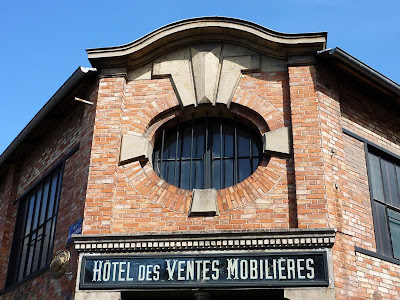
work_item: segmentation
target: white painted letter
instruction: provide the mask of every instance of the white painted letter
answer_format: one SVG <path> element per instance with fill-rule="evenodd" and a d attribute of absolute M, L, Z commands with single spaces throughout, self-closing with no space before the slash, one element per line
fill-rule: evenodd
<path fill-rule="evenodd" d="M 250 262 L 250 279 L 257 279 L 258 277 L 258 267 L 257 260 L 251 259 Z"/>
<path fill-rule="evenodd" d="M 109 260 L 106 260 L 103 267 L 103 281 L 109 281 L 111 268 L 111 262 L 110 264 Z"/>
<path fill-rule="evenodd" d="M 245 280 L 246 279 L 248 278 L 248 261 L 244 259 L 240 261 L 240 278 Z"/>
<path fill-rule="evenodd" d="M 113 268 L 113 281 L 115 281 L 116 271 L 116 266 L 120 263 L 118 262 L 112 262 Z"/>
<path fill-rule="evenodd" d="M 293 259 L 287 259 L 287 275 L 288 279 L 294 279 L 296 278 L 295 265 L 295 260 Z"/>
<path fill-rule="evenodd" d="M 179 261 L 178 264 L 178 278 L 176 279 L 181 280 L 185 280 L 185 277 L 180 274 L 184 271 L 183 264 L 185 264 L 185 261 Z"/>
<path fill-rule="evenodd" d="M 138 276 L 138 281 L 143 281 L 145 278 L 146 269 L 145 271 L 145 265 L 139 265 Z"/>
<path fill-rule="evenodd" d="M 212 263 L 212 270 L 214 273 L 212 275 L 212 279 L 214 280 L 218 280 L 219 278 L 219 270 L 218 266 L 219 264 L 219 260 L 213 260 Z"/>
<path fill-rule="evenodd" d="M 167 264 L 167 269 L 169 277 L 168 280 L 173 280 L 173 276 L 175 267 L 177 262 L 177 260 L 173 260 L 173 263 L 171 267 L 170 260 L 166 260 Z"/>
<path fill-rule="evenodd" d="M 211 279 L 207 276 L 207 272 L 211 269 L 205 265 L 212 263 L 211 262 L 210 260 L 204 260 L 203 263 L 203 270 L 202 274 L 203 274 L 202 278 L 203 280 L 207 280 Z"/>
<path fill-rule="evenodd" d="M 130 262 L 128 262 L 127 265 L 127 273 L 126 280 L 129 281 L 133 281 L 133 277 L 128 276 L 130 275 Z"/>
<path fill-rule="evenodd" d="M 155 265 L 153 269 L 153 279 L 154 281 L 158 281 L 159 279 L 160 271 L 159 273 L 160 267 L 160 265 Z"/>
<path fill-rule="evenodd" d="M 307 278 L 310 279 L 314 279 L 315 276 L 314 267 L 311 266 L 315 263 L 314 262 L 313 259 L 309 258 L 306 261 L 306 269 L 310 272 L 308 273 L 307 274 Z"/>
<path fill-rule="evenodd" d="M 270 275 L 270 266 L 268 262 L 268 259 L 265 259 L 265 279 L 273 279 L 272 275 Z"/>
<path fill-rule="evenodd" d="M 279 280 L 284 279 L 286 279 L 286 275 L 283 274 L 284 269 L 285 270 L 283 266 L 282 267 L 282 262 L 283 262 L 286 260 L 282 258 L 280 259 L 278 259 L 278 266 Z"/>
<path fill-rule="evenodd" d="M 93 277 L 92 281 L 101 281 L 101 270 L 103 261 L 94 261 L 93 273 Z M 96 278 L 97 276 L 97 280 Z"/>
<path fill-rule="evenodd" d="M 228 264 L 227 267 L 227 271 L 228 275 L 227 279 L 232 279 L 233 276 L 233 279 L 238 279 L 238 259 L 227 259 Z"/>
<path fill-rule="evenodd" d="M 305 276 L 300 273 L 305 269 L 301 264 L 303 261 L 304 263 L 304 259 L 298 259 L 297 262 L 297 274 L 298 274 L 297 278 L 300 279 L 305 279 Z"/>
<path fill-rule="evenodd" d="M 146 268 L 146 281 L 152 281 L 152 277 L 151 279 L 150 274 L 153 272 L 150 270 L 153 266 L 151 265 L 147 265 Z"/>
<path fill-rule="evenodd" d="M 125 281 L 125 278 L 122 277 L 122 273 L 125 273 L 125 269 L 123 269 L 123 265 L 126 265 L 126 262 L 120 262 L 119 265 L 118 280 L 121 281 Z"/>
<path fill-rule="evenodd" d="M 186 276 L 186 280 L 194 280 L 194 261 L 188 261 L 187 263 Z"/>

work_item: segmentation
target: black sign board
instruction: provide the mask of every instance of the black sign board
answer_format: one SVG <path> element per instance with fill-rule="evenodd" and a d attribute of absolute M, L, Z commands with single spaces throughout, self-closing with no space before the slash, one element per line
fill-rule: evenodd
<path fill-rule="evenodd" d="M 110 288 L 131 289 L 162 288 L 234 287 L 273 287 L 296 286 L 328 286 L 329 282 L 328 277 L 326 252 L 311 252 L 251 253 L 229 254 L 199 255 L 132 256 L 84 256 L 82 262 L 80 289 L 106 289 Z"/>

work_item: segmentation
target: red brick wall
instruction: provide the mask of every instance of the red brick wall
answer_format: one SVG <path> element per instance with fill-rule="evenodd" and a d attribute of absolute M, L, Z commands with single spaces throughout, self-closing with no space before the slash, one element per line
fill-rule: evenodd
<path fill-rule="evenodd" d="M 287 228 L 296 226 L 294 197 L 288 197 L 289 191 L 293 191 L 293 161 L 274 157 L 268 162 L 264 161 L 252 176 L 235 186 L 217 192 L 220 215 L 213 217 L 204 217 L 188 218 L 188 211 L 192 192 L 176 188 L 158 177 L 153 170 L 150 162 L 143 166 L 138 161 L 122 166 L 117 166 L 120 138 L 122 134 L 142 135 L 153 141 L 155 131 L 165 122 L 182 113 L 169 79 L 142 80 L 126 82 L 123 78 L 101 79 L 92 153 L 84 228 L 84 233 L 90 234 L 116 232 L 132 233 L 136 232 L 187 231 L 200 230 L 204 231 L 219 230 L 270 228 Z M 252 120 L 262 130 L 278 128 L 290 123 L 288 112 L 288 81 L 285 73 L 260 74 L 256 73 L 243 76 L 232 102 L 231 111 Z"/>
<path fill-rule="evenodd" d="M 56 164 L 76 146 L 80 145 L 79 150 L 66 160 L 56 229 L 53 253 L 66 249 L 72 252 L 71 266 L 72 276 L 64 276 L 59 280 L 52 280 L 48 270 L 33 278 L 17 286 L 13 289 L 0 297 L 2 299 L 62 299 L 66 296 L 73 296 L 75 288 L 77 261 L 77 253 L 73 250 L 72 245 L 67 245 L 68 230 L 70 225 L 83 216 L 86 191 L 86 185 L 89 162 L 90 149 L 92 140 L 92 132 L 95 107 L 78 103 L 76 108 L 64 119 L 58 125 L 21 163 L 20 180 L 13 179 L 12 168 L 11 167 L 6 182 L 6 192 L 2 193 L 0 205 L 6 209 L 1 209 L 0 226 L 7 213 L 7 229 L 10 233 L 14 230 L 16 213 L 18 205 L 13 204 L 14 200 L 42 178 L 44 174 Z M 4 287 L 12 238 L 12 234 L 9 233 L 9 237 L 3 239 L 0 256 L 1 269 L 0 274 L 1 286 Z M 94 90 L 88 99 L 95 101 L 97 91 Z M 14 180 L 14 187 L 10 186 Z M 8 197 L 9 202 L 3 200 Z M 10 192 L 13 187 L 14 193 Z"/>
<path fill-rule="evenodd" d="M 366 90 L 354 90 L 347 84 L 343 83 L 341 91 L 342 120 L 343 128 L 347 129 L 368 140 L 400 156 L 400 118 L 390 106 L 386 107 L 384 105 L 386 101 L 384 97 L 372 97 Z"/>
<path fill-rule="evenodd" d="M 399 265 L 393 264 L 355 252 L 354 247 L 357 246 L 372 251 L 376 251 L 375 240 L 364 148 L 364 143 L 352 137 L 342 134 L 344 145 L 345 155 L 344 168 L 342 168 L 340 191 L 341 195 L 336 206 L 340 209 L 336 215 L 338 232 L 333 252 L 335 272 L 336 295 L 338 299 L 398 299 L 400 295 L 398 287 Z M 380 99 L 372 97 L 367 91 L 357 88 L 339 80 L 338 89 L 339 93 L 342 128 L 347 129 L 358 135 L 395 153 L 400 154 L 400 118 L 380 103 Z"/>
<path fill-rule="evenodd" d="M 5 267 L 0 268 L 0 288 L 3 288 L 5 283 L 8 260 L 11 245 L 12 241 L 13 232 L 17 210 L 16 206 L 12 204 L 16 198 L 16 189 L 19 179 L 20 170 L 18 166 L 14 165 L 9 165 L 8 168 L 7 173 L 5 174 L 1 184 L 0 191 L 0 233 L 0 265 Z"/>
<path fill-rule="evenodd" d="M 351 235 L 356 245 L 368 250 L 375 251 L 375 241 L 371 207 L 370 196 L 368 182 L 368 178 L 364 148 L 364 143 L 352 137 L 345 135 L 345 149 L 347 169 L 346 179 L 347 183 L 345 187 L 345 191 L 348 196 L 346 200 L 342 204 L 343 216 L 341 224 L 341 231 L 346 234 Z"/>
<path fill-rule="evenodd" d="M 357 276 L 359 284 L 356 295 L 360 299 L 399 299 L 400 291 L 400 265 L 384 261 L 361 253 L 357 253 L 356 256 Z"/>
<path fill-rule="evenodd" d="M 317 81 L 316 70 L 314 66 L 294 66 L 289 68 L 289 79 L 291 103 L 294 160 L 298 223 L 298 228 L 325 228 L 329 227 L 329 219 L 327 197 L 327 186 L 324 180 L 325 172 L 324 165 L 323 140 L 321 115 L 320 108 L 321 104 L 317 92 Z"/>
<path fill-rule="evenodd" d="M 314 67 L 304 66 L 296 67 L 292 65 L 289 69 L 289 78 L 293 134 L 295 178 L 299 228 L 328 227 L 337 229 L 336 241 L 333 250 L 336 295 L 336 299 L 363 299 L 377 297 L 384 299 L 392 299 L 395 295 L 399 297 L 396 280 L 392 277 L 382 284 L 390 264 L 392 272 L 398 272 L 398 266 L 376 259 L 373 268 L 376 272 L 373 277 L 360 275 L 359 268 L 372 268 L 355 254 L 355 246 L 375 251 L 375 240 L 363 143 L 342 133 L 343 127 L 395 153 L 400 154 L 400 118 L 382 104 L 378 98 L 374 98 L 364 91 L 336 77 L 334 73 L 319 66 L 317 72 Z M 359 295 L 360 287 L 364 287 L 362 296 Z"/>

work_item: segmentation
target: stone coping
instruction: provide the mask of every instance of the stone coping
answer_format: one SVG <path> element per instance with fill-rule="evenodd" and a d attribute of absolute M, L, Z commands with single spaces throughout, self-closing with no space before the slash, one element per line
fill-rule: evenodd
<path fill-rule="evenodd" d="M 257 51 L 274 56 L 284 58 L 288 55 L 302 53 L 314 54 L 316 51 L 326 49 L 327 32 L 290 34 L 277 32 L 251 22 L 238 19 L 221 17 L 202 17 L 184 20 L 167 25 L 156 30 L 133 42 L 123 45 L 118 46 L 87 49 L 88 58 L 93 66 L 100 69 L 105 68 L 133 68 L 143 66 L 161 55 L 178 48 L 193 44 L 204 42 L 205 40 L 239 44 L 252 48 Z"/>

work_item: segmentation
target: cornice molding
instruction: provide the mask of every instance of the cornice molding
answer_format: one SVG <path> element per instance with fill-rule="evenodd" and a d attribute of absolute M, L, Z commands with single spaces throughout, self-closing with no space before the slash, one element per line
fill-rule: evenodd
<path fill-rule="evenodd" d="M 147 234 L 149 235 L 73 235 L 75 248 L 80 252 L 94 253 L 103 252 L 159 252 L 213 250 L 248 250 L 291 249 L 300 249 L 331 248 L 335 241 L 336 230 L 332 229 L 305 230 L 297 229 L 289 229 L 287 230 L 280 230 L 241 232 L 189 233 L 180 233 L 157 235 Z"/>
<path fill-rule="evenodd" d="M 231 43 L 244 46 L 260 53 L 282 58 L 289 54 L 294 54 L 315 53 L 319 50 L 325 49 L 327 36 L 327 32 L 290 34 L 277 32 L 254 23 L 238 19 L 221 17 L 204 17 L 179 21 L 160 28 L 130 43 L 113 47 L 87 49 L 88 57 L 93 66 L 99 68 L 104 68 L 120 66 L 125 66 L 129 68 L 138 67 L 150 62 L 161 55 L 170 51 L 188 45 L 208 41 L 214 41 Z"/>

